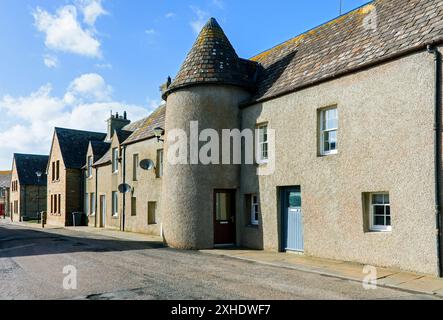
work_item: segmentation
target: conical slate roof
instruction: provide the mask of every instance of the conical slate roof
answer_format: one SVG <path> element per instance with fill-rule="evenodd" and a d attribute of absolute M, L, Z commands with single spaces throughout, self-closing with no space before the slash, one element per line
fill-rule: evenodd
<path fill-rule="evenodd" d="M 203 28 L 174 81 L 169 87 L 165 95 L 166 96 L 174 90 L 184 87 L 197 84 L 227 84 L 251 88 L 253 84 L 253 79 L 257 64 L 254 62 L 239 58 L 235 50 L 215 18 L 211 18 Z"/>

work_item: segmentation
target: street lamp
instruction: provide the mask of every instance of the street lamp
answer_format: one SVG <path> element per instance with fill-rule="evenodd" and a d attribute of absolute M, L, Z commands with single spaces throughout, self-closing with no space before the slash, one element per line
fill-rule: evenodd
<path fill-rule="evenodd" d="M 37 211 L 38 223 L 40 223 L 40 215 L 39 200 L 40 194 L 39 196 L 40 179 L 42 175 L 42 172 L 40 171 L 36 171 L 36 175 L 38 180 L 37 186 L 38 190 L 37 199 Z"/>
<path fill-rule="evenodd" d="M 164 140 L 160 138 L 165 134 L 165 130 L 163 128 L 159 127 L 158 127 L 154 129 L 154 133 L 156 138 L 157 138 L 158 142 L 164 142 Z"/>

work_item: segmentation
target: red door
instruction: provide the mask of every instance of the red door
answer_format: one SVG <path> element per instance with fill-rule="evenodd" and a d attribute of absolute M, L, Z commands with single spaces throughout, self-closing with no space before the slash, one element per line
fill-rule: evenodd
<path fill-rule="evenodd" d="M 5 204 L 1 203 L 0 204 L 0 216 L 3 216 L 4 218 L 5 214 Z"/>
<path fill-rule="evenodd" d="M 234 245 L 236 242 L 236 220 L 235 222 L 236 214 L 236 203 L 235 198 L 236 190 L 216 190 L 214 194 L 214 239 L 215 245 Z"/>

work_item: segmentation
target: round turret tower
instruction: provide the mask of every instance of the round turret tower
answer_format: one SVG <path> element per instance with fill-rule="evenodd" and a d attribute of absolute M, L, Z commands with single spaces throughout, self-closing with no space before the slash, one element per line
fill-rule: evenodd
<path fill-rule="evenodd" d="M 187 164 L 171 164 L 168 160 L 168 152 L 172 142 L 166 142 L 162 198 L 162 216 L 165 241 L 172 247 L 187 249 L 200 249 L 213 248 L 219 242 L 235 241 L 235 220 L 225 216 L 230 209 L 235 210 L 235 193 L 239 187 L 240 165 L 221 165 L 222 154 L 221 145 L 223 129 L 240 129 L 240 114 L 239 105 L 250 97 L 256 65 L 251 61 L 240 59 L 223 31 L 215 19 L 211 18 L 203 28 L 174 81 L 169 85 L 163 99 L 167 100 L 166 117 L 166 134 L 178 129 L 187 133 Z M 218 132 L 220 152 L 220 164 L 203 165 L 200 161 L 195 163 L 198 153 L 195 147 L 195 137 L 191 136 L 191 122 L 198 123 L 198 132 L 211 128 Z M 216 226 L 219 219 L 228 219 L 220 223 L 224 226 Z M 199 148 L 207 143 L 207 141 L 198 143 Z M 233 231 L 227 229 L 228 224 L 233 225 Z"/>

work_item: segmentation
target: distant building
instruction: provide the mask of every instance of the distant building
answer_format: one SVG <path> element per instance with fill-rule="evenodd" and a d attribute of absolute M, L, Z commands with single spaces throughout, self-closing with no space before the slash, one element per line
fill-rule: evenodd
<path fill-rule="evenodd" d="M 15 222 L 38 219 L 40 213 L 46 211 L 46 201 L 47 183 L 46 168 L 48 161 L 48 156 L 42 155 L 18 154 L 14 154 L 13 159 L 10 189 L 10 202 L 11 220 Z"/>
<path fill-rule="evenodd" d="M 88 214 L 89 225 L 93 226 L 159 235 L 161 231 L 160 201 L 161 197 L 163 169 L 163 144 L 158 142 L 154 132 L 155 128 L 164 126 L 166 107 L 162 105 L 148 117 L 122 127 L 111 124 L 119 119 L 113 115 L 108 121 L 108 127 L 107 140 L 103 142 L 91 142 L 85 159 L 86 163 L 85 172 L 85 210 Z M 152 160 L 155 164 L 155 170 L 143 170 L 139 165 L 144 160 Z M 122 184 L 127 184 L 132 189 L 124 195 L 117 188 Z"/>
<path fill-rule="evenodd" d="M 0 171 L 0 217 L 8 217 L 10 216 L 9 205 L 9 196 L 10 192 L 11 176 L 12 172 L 10 171 Z"/>
<path fill-rule="evenodd" d="M 52 145 L 46 170 L 48 178 L 47 209 L 47 223 L 52 225 L 65 226 L 73 226 L 73 214 L 83 212 L 84 193 L 83 168 L 85 164 L 85 159 L 90 141 L 105 141 L 106 134 L 102 133 L 91 132 L 59 128 L 55 128 L 53 136 Z"/>

